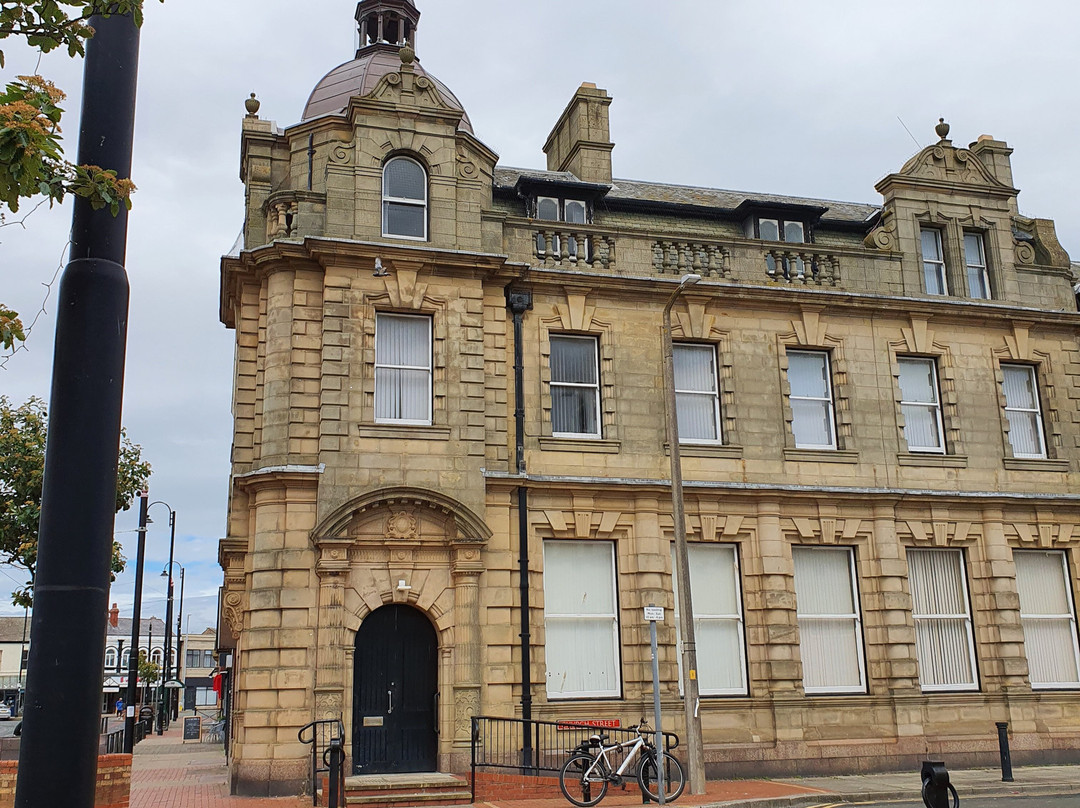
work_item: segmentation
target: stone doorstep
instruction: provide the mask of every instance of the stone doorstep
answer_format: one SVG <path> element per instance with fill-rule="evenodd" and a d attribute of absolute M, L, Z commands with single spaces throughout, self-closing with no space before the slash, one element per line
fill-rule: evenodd
<path fill-rule="evenodd" d="M 399 792 L 391 794 L 387 793 L 377 795 L 359 796 L 347 791 L 346 796 L 346 804 L 351 805 L 361 805 L 370 808 L 391 808 L 395 806 L 436 805 L 468 805 L 472 800 L 470 791 L 456 792 L 425 792 L 413 793 Z"/>
<path fill-rule="evenodd" d="M 418 773 L 354 775 L 345 778 L 345 788 L 349 791 L 371 791 L 376 792 L 390 790 L 421 790 L 445 788 L 468 789 L 468 781 L 464 778 L 450 774 L 422 772 Z"/>
<path fill-rule="evenodd" d="M 346 778 L 344 788 L 347 804 L 374 808 L 390 808 L 409 805 L 459 805 L 471 803 L 471 792 L 466 779 L 449 774 L 435 773 L 407 773 L 401 774 L 355 775 Z"/>

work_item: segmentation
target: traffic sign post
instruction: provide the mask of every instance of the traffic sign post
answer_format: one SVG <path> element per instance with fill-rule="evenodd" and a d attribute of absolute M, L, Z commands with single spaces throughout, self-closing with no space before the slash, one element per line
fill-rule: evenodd
<path fill-rule="evenodd" d="M 665 805 L 664 773 L 663 764 L 663 745 L 658 658 L 657 627 L 657 622 L 663 622 L 664 616 L 664 608 L 651 605 L 644 607 L 644 619 L 650 623 L 650 635 L 652 666 L 654 713 L 656 768 L 658 804 Z"/>

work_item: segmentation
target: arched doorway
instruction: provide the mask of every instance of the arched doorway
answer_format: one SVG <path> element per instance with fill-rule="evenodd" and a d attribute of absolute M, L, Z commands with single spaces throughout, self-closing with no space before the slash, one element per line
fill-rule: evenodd
<path fill-rule="evenodd" d="M 435 771 L 437 763 L 437 638 L 435 629 L 423 613 L 409 606 L 392 604 L 377 609 L 364 619 L 356 634 L 353 695 L 353 773 L 364 774 Z"/>

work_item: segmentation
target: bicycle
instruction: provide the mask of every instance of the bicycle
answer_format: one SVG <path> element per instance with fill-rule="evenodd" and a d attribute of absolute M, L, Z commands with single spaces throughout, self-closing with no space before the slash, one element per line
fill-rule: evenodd
<path fill-rule="evenodd" d="M 604 798 L 610 785 L 624 786 L 624 776 L 637 760 L 636 778 L 642 793 L 653 801 L 659 802 L 660 789 L 657 782 L 656 749 L 646 733 L 652 732 L 644 718 L 639 724 L 628 728 L 637 733 L 637 737 L 624 742 L 605 745 L 610 736 L 596 733 L 572 751 L 560 770 L 559 777 L 560 789 L 568 801 L 580 808 L 588 808 L 597 804 Z M 682 794 L 685 784 L 683 769 L 677 759 L 665 751 L 663 755 L 664 769 L 664 784 L 663 793 L 665 803 L 673 801 Z M 608 754 L 626 751 L 626 756 L 618 767 L 614 768 Z"/>

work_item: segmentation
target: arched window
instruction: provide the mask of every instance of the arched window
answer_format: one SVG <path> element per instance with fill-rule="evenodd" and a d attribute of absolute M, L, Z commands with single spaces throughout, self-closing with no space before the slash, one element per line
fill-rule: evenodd
<path fill-rule="evenodd" d="M 154 648 L 151 653 L 151 661 L 159 665 L 162 663 L 163 653 L 161 648 Z"/>
<path fill-rule="evenodd" d="M 122 653 L 121 663 L 121 667 L 126 670 L 129 668 L 130 662 L 130 649 L 125 649 Z"/>
<path fill-rule="evenodd" d="M 383 175 L 383 202 L 382 235 L 421 240 L 427 240 L 427 177 L 424 168 L 416 161 L 407 157 L 394 157 L 385 164 Z"/>
<path fill-rule="evenodd" d="M 105 650 L 104 667 L 110 670 L 115 669 L 117 660 L 117 653 L 115 648 L 110 647 Z"/>

